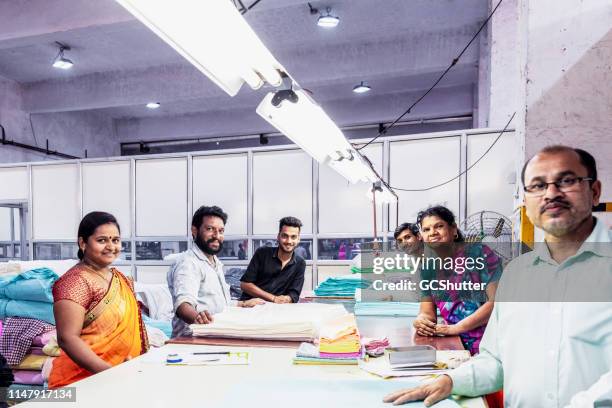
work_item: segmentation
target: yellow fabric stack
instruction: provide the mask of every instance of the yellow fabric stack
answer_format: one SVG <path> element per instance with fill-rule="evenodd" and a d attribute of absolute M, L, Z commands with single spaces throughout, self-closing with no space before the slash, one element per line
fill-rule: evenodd
<path fill-rule="evenodd" d="M 354 314 L 346 314 L 348 315 L 324 323 L 320 331 L 319 352 L 321 358 L 340 359 L 355 359 L 361 357 L 361 350 L 360 337 Z"/>

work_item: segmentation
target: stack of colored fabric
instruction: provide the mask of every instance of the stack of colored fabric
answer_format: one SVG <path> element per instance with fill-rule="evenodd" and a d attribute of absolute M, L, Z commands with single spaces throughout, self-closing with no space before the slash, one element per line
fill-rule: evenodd
<path fill-rule="evenodd" d="M 314 291 L 317 296 L 330 297 L 349 297 L 354 298 L 356 289 L 360 288 L 364 289 L 370 286 L 371 282 L 367 280 L 362 280 L 360 273 L 359 274 L 346 275 L 335 277 L 330 277 L 320 284 L 318 286 Z"/>
<path fill-rule="evenodd" d="M 36 385 L 43 386 L 48 378 L 53 358 L 59 355 L 60 350 L 57 344 L 55 327 L 41 320 L 18 317 L 8 317 L 4 322 L 2 335 L 0 337 L 0 351 L 13 371 L 14 385 Z"/>
<path fill-rule="evenodd" d="M 11 317 L 24 317 L 41 320 L 51 324 L 55 324 L 53 313 L 53 300 L 52 289 L 54 282 L 58 279 L 58 275 L 50 269 L 44 267 L 21 272 L 0 274 L 0 319 Z"/>
<path fill-rule="evenodd" d="M 362 351 L 359 332 L 357 326 L 355 317 L 352 313 L 345 316 L 328 321 L 321 326 L 319 342 L 319 354 L 320 358 L 339 360 L 351 359 L 355 361 L 362 356 Z"/>
<path fill-rule="evenodd" d="M 386 337 L 381 339 L 366 338 L 362 338 L 361 342 L 365 350 L 365 353 L 373 357 L 377 357 L 383 355 L 386 348 L 390 346 L 390 341 Z"/>
<path fill-rule="evenodd" d="M 293 360 L 293 364 L 300 365 L 357 365 L 357 358 L 331 358 L 321 357 L 318 345 L 304 342 L 300 344 L 300 345 Z"/>
<path fill-rule="evenodd" d="M 420 303 L 406 302 L 382 301 L 376 301 L 374 302 L 356 302 L 354 310 L 355 315 L 360 316 L 401 316 L 414 317 L 418 315 Z"/>

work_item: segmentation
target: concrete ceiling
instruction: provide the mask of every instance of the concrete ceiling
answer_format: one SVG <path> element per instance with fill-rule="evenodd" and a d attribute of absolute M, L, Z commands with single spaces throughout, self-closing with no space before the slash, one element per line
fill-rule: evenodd
<path fill-rule="evenodd" d="M 18 82 L 23 89 L 24 111 L 37 114 L 54 114 L 60 112 L 94 112 L 114 120 L 120 141 L 160 138 L 224 135 L 271 130 L 267 124 L 255 115 L 255 107 L 267 90 L 254 91 L 245 86 L 234 99 L 229 97 L 161 40 L 112 0 L 2 0 L 0 4 L 0 76 Z M 315 24 L 316 16 L 310 15 L 307 2 L 300 0 L 262 0 L 244 17 L 274 55 L 300 84 L 314 92 L 314 97 L 341 126 L 392 120 L 429 86 L 470 39 L 487 16 L 488 0 L 337 0 L 311 2 L 322 10 L 329 5 L 342 22 L 336 29 L 322 29 Z M 415 118 L 448 116 L 472 113 L 474 87 L 478 79 L 479 43 L 477 40 L 440 86 L 411 116 Z M 66 55 L 76 63 L 70 71 L 55 70 L 50 64 L 57 53 L 56 40 L 73 47 Z M 369 94 L 357 95 L 351 92 L 352 87 L 364 79 L 374 88 Z M 150 101 L 161 101 L 162 108 L 152 111 L 143 106 Z M 254 0 L 242 0 L 247 6 Z"/>

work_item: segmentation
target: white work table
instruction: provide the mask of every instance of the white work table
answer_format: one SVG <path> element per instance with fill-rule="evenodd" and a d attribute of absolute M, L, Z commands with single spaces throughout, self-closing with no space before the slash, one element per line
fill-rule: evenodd
<path fill-rule="evenodd" d="M 251 395 L 247 397 L 252 407 L 272 406 L 280 404 L 291 407 L 304 406 L 304 397 L 296 395 L 293 401 L 280 401 L 277 392 L 279 385 L 285 382 L 309 384 L 311 389 L 305 394 L 313 400 L 313 407 L 339 406 L 332 401 L 320 401 L 317 397 L 317 388 L 312 386 L 312 381 L 319 381 L 322 387 L 329 387 L 353 380 L 383 381 L 396 383 L 398 389 L 402 388 L 402 380 L 383 380 L 354 366 L 316 366 L 292 365 L 292 359 L 296 350 L 285 348 L 230 348 L 251 353 L 251 365 L 219 366 L 165 366 L 165 357 L 170 353 L 185 353 L 208 350 L 227 350 L 227 347 L 168 344 L 145 355 L 73 384 L 76 390 L 76 402 L 52 403 L 52 407 L 118 408 L 127 406 L 156 408 L 167 407 L 228 407 L 228 396 L 240 392 L 241 387 L 251 388 Z M 462 407 L 486 407 L 481 398 L 461 400 Z M 41 407 L 41 402 L 26 402 L 18 406 L 37 408 Z M 253 383 L 261 385 L 253 392 Z M 301 398 L 297 405 L 295 398 Z"/>

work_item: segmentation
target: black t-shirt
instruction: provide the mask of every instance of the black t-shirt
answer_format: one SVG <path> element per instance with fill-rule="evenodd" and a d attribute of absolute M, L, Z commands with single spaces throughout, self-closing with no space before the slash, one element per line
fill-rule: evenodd
<path fill-rule="evenodd" d="M 304 281 L 304 275 L 306 264 L 305 260 L 294 252 L 290 261 L 281 269 L 282 264 L 277 254 L 278 247 L 262 247 L 257 249 L 240 281 L 252 283 L 261 289 L 270 293 L 276 296 L 289 295 L 294 303 L 298 302 Z M 253 298 L 248 294 L 243 292 L 240 300 L 247 300 Z"/>

